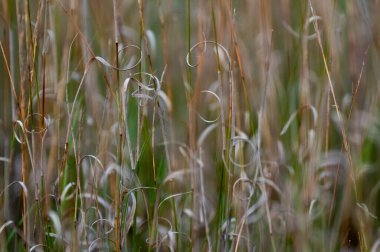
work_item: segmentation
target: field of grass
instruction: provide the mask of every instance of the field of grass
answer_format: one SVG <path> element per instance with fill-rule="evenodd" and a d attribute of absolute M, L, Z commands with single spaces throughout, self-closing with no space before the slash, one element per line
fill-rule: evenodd
<path fill-rule="evenodd" d="M 53 0 L 0 0 L 0 251 L 372 251 L 380 250 L 380 0 Z"/>

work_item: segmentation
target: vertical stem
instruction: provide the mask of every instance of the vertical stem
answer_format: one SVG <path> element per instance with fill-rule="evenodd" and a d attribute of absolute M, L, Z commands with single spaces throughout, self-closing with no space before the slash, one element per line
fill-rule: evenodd
<path fill-rule="evenodd" d="M 42 97 L 42 117 L 45 118 L 45 94 L 46 78 L 46 57 L 47 56 L 43 55 L 43 80 Z M 41 127 L 44 127 L 43 123 L 44 123 L 43 119 L 42 122 L 40 123 L 42 123 Z"/>
<path fill-rule="evenodd" d="M 191 8 L 190 1 L 191 0 L 187 0 L 187 37 L 188 35 L 187 47 L 189 58 L 189 62 L 191 62 L 191 56 L 190 52 L 191 46 L 191 11 L 190 6 Z M 187 74 L 189 86 L 191 86 L 191 67 L 188 66 L 187 69 Z"/>
<path fill-rule="evenodd" d="M 115 212 L 116 210 L 115 217 L 115 223 L 116 243 L 116 251 L 119 252 L 121 247 L 120 246 L 120 228 L 119 226 L 120 222 L 119 218 L 120 212 L 120 177 L 119 173 L 116 172 L 116 177 L 115 175 L 116 181 L 115 204 Z M 119 137 L 118 156 L 118 165 L 121 170 L 122 162 L 122 145 L 123 135 L 120 131 Z"/>
<path fill-rule="evenodd" d="M 137 166 L 139 162 L 140 149 L 141 133 L 142 123 L 141 106 L 142 104 L 140 100 L 138 100 L 137 103 L 138 110 L 137 115 L 138 113 L 137 124 L 137 139 L 136 148 L 135 161 L 135 165 Z M 138 2 L 139 6 L 140 22 L 140 28 L 139 41 L 141 49 L 142 51 L 144 47 L 143 45 L 144 27 L 143 12 L 144 4 L 143 0 L 139 0 Z M 142 77 L 141 73 L 143 69 L 143 61 L 142 59 L 139 65 L 139 80 L 142 81 Z M 138 87 L 138 92 L 140 92 L 142 88 Z"/>
<path fill-rule="evenodd" d="M 191 62 L 191 9 L 191 1 L 187 0 L 187 47 L 189 58 L 189 62 Z M 191 92 L 186 92 L 188 101 L 189 117 L 189 132 L 191 135 L 192 129 L 192 118 L 191 114 L 193 113 L 192 111 L 191 96 Z M 195 205 L 196 198 L 194 194 L 194 185 L 192 182 L 191 187 L 192 192 L 191 197 L 191 205 L 192 203 L 191 209 L 194 209 Z M 192 83 L 191 68 L 192 67 L 188 66 L 187 69 L 188 86 L 192 88 Z M 194 219 L 190 218 L 189 223 L 190 226 L 189 237 L 194 241 L 193 236 L 194 236 L 193 225 L 193 220 Z M 191 170 L 193 166 L 192 162 L 193 163 L 192 159 L 190 159 L 190 168 Z M 194 242 L 193 243 L 192 241 L 189 251 L 192 251 Z"/>
<path fill-rule="evenodd" d="M 231 175 L 227 173 L 227 176 L 224 176 L 224 170 L 223 170 L 221 178 L 221 191 L 220 199 L 219 203 L 223 204 L 220 218 L 218 218 L 217 229 L 221 228 L 220 224 L 223 224 L 223 220 L 227 220 L 227 225 L 226 229 L 228 233 L 229 225 L 229 200 L 231 192 L 229 184 L 230 186 Z M 218 36 L 216 23 L 216 19 L 214 7 L 214 0 L 211 0 L 211 13 L 215 44 L 216 44 L 216 60 L 217 64 L 218 80 L 220 83 L 220 89 L 222 94 L 221 96 L 223 99 L 223 82 L 222 69 L 220 63 L 218 40 Z M 224 139 L 228 139 L 223 145 L 223 155 L 228 158 L 228 152 L 230 144 L 231 128 L 228 126 L 226 130 L 222 130 L 222 134 L 225 134 Z M 230 164 L 229 158 L 228 160 L 227 158 L 222 169 L 227 169 L 229 170 Z M 217 236 L 222 238 L 223 241 L 227 241 L 225 239 L 225 234 L 217 232 Z M 231 126 L 231 110 L 229 109 L 230 113 L 229 114 L 229 126 Z M 218 252 L 219 249 L 219 240 L 215 247 Z M 224 115 L 221 119 L 223 126 L 225 123 Z M 224 250 L 227 251 L 227 246 L 226 242 L 224 244 Z M 226 187 L 227 185 L 227 192 L 225 192 Z M 229 107 L 231 107 L 231 103 L 229 103 Z M 223 192 L 226 193 L 223 197 Z"/>
<path fill-rule="evenodd" d="M 118 172 L 116 172 L 115 177 L 115 190 L 114 195 L 115 199 L 115 229 L 116 247 L 116 251 L 119 252 L 121 247 L 120 244 L 120 229 L 119 225 L 120 223 L 119 219 L 120 209 L 120 176 Z M 113 0 L 114 23 L 115 41 L 115 64 L 117 68 L 119 68 L 118 49 L 118 37 L 119 39 L 118 28 L 117 5 L 117 0 Z M 122 126 L 123 122 L 123 116 L 122 109 L 120 109 L 118 115 L 119 113 L 119 133 L 118 156 L 118 166 L 121 171 L 122 163 L 122 146 L 123 130 Z M 116 70 L 117 93 L 118 92 L 116 104 L 121 104 L 122 95 L 120 89 L 120 74 L 118 70 Z"/>

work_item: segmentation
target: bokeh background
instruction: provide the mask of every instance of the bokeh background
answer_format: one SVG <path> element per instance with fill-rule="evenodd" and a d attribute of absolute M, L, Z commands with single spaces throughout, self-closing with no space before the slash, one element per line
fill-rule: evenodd
<path fill-rule="evenodd" d="M 380 1 L 376 0 L 130 0 L 16 0 L 0 0 L 0 7 L 0 243 L 1 251 L 276 251 L 379 251 L 380 177 L 379 51 L 380 43 Z"/>

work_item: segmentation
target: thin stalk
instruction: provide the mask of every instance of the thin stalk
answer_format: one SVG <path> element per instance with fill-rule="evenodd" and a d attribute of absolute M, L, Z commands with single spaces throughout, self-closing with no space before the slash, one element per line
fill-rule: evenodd
<path fill-rule="evenodd" d="M 4 51 L 3 45 L 0 39 L 0 47 L 3 57 L 6 68 L 8 75 L 11 87 L 13 97 L 17 104 L 17 107 L 21 116 L 21 109 L 18 97 L 16 91 L 14 83 L 12 76 L 11 71 L 9 67 L 8 61 L 6 57 L 6 55 Z"/>
<path fill-rule="evenodd" d="M 187 0 L 187 52 L 189 56 L 189 62 L 191 62 L 191 55 L 190 51 L 191 47 L 191 8 L 190 1 L 192 0 Z M 188 84 L 190 87 L 192 82 L 191 77 L 191 67 L 188 66 L 187 68 L 187 72 Z"/>
<path fill-rule="evenodd" d="M 46 55 L 43 55 L 43 80 L 42 97 L 42 113 L 41 113 L 43 118 L 45 118 L 45 97 L 46 81 Z M 44 127 L 43 123 L 44 123 L 42 119 L 41 123 L 42 123 L 41 127 Z"/>
<path fill-rule="evenodd" d="M 26 16 L 27 20 L 25 21 L 28 23 L 29 27 L 29 31 L 31 47 L 32 51 L 31 60 L 31 64 L 33 67 L 33 71 L 30 71 L 31 74 L 30 79 L 31 86 L 34 78 L 36 86 L 35 89 L 35 94 L 37 98 L 37 107 L 40 107 L 39 87 L 38 74 L 37 76 L 38 71 L 38 68 L 37 53 L 39 49 L 38 44 L 38 35 L 40 31 L 40 24 L 42 15 L 42 11 L 46 9 L 45 6 L 45 1 L 47 0 L 43 0 L 40 2 L 40 6 L 37 13 L 37 18 L 35 28 L 33 32 L 32 27 L 32 26 L 30 6 L 30 0 L 26 0 L 26 9 L 27 7 Z M 33 108 L 31 105 L 30 110 L 31 108 L 31 113 L 33 113 Z M 45 23 L 45 18 L 44 21 Z"/>
<path fill-rule="evenodd" d="M 261 150 L 261 137 L 265 111 L 266 106 L 266 99 L 268 90 L 269 80 L 269 75 L 271 59 L 272 45 L 272 34 L 271 32 L 269 40 L 270 38 L 268 49 L 268 53 L 265 65 L 266 66 L 265 71 L 264 93 L 260 104 L 259 116 L 257 136 L 258 158 L 258 166 L 259 172 L 262 177 L 264 176 L 263 167 L 262 169 Z M 269 234 L 271 239 L 271 243 L 273 247 L 273 251 L 276 251 L 276 249 L 274 241 L 272 226 L 268 201 L 267 199 L 265 202 L 265 207 L 267 218 L 269 229 Z M 263 188 L 263 192 L 266 198 L 268 198 L 267 196 L 266 187 L 264 183 Z"/>
<path fill-rule="evenodd" d="M 115 194 L 115 221 L 114 226 L 115 224 L 116 248 L 116 252 L 119 252 L 121 247 L 120 238 L 120 220 L 119 222 L 120 214 L 120 192 L 121 188 L 120 181 L 120 176 L 118 172 L 116 172 L 115 177 L 115 183 L 116 187 Z M 122 155 L 123 135 L 123 116 L 122 109 L 120 109 L 118 115 L 119 113 L 119 131 L 118 156 L 118 166 L 121 170 L 123 157 Z M 118 33 L 117 10 L 117 0 L 113 0 L 114 21 L 115 43 L 115 64 L 117 68 L 119 68 L 118 47 Z M 122 94 L 120 88 L 120 75 L 118 70 L 116 70 L 116 77 L 117 89 L 118 93 L 117 104 L 121 104 Z"/>
<path fill-rule="evenodd" d="M 121 186 L 120 181 L 120 176 L 116 171 L 116 177 L 115 175 L 116 181 L 115 204 L 115 212 L 116 210 L 115 219 L 115 225 L 116 243 L 116 252 L 120 251 L 120 225 L 119 227 L 120 219 L 120 194 Z M 118 166 L 121 167 L 122 165 L 122 147 L 123 135 L 120 131 L 119 137 L 118 154 Z"/>
<path fill-rule="evenodd" d="M 135 157 L 135 164 L 137 167 L 137 163 L 139 163 L 140 152 L 141 136 L 141 132 L 143 125 L 142 110 L 141 112 L 142 101 L 138 100 L 137 103 L 138 110 L 137 113 L 138 116 L 137 121 L 137 139 Z M 143 46 L 144 40 L 143 42 L 144 32 L 144 15 L 143 17 L 144 11 L 144 2 L 143 0 L 139 0 L 138 2 L 139 6 L 140 24 L 139 37 L 139 41 L 141 48 L 145 48 Z M 142 77 L 141 73 L 143 70 L 143 61 L 142 59 L 139 65 L 139 81 L 142 81 Z M 138 88 L 138 92 L 141 92 L 141 88 L 139 86 Z"/>
<path fill-rule="evenodd" d="M 232 87 L 230 84 L 229 116 L 228 119 L 228 128 L 225 127 L 225 119 L 223 111 L 221 114 L 223 139 L 225 139 L 223 145 L 223 156 L 228 158 L 228 151 L 230 147 L 230 142 L 232 131 L 232 127 L 233 122 L 232 115 Z M 231 180 L 232 178 L 230 172 L 225 178 L 221 178 L 223 188 L 227 187 L 227 189 L 225 201 L 220 201 L 226 205 L 222 207 L 224 210 L 220 219 L 218 218 L 217 224 L 218 230 L 221 228 L 220 224 L 223 224 L 223 220 L 227 220 L 227 225 L 226 229 L 228 233 L 230 223 L 229 212 L 230 199 L 232 196 L 232 192 L 230 189 Z M 211 14 L 213 30 L 216 47 L 216 59 L 217 65 L 218 79 L 220 86 L 221 97 L 224 97 L 223 92 L 223 81 L 222 68 L 220 62 L 220 57 L 218 36 L 216 23 L 216 19 L 214 7 L 214 0 L 211 3 Z M 224 163 L 226 169 L 229 170 L 231 164 L 229 159 L 227 158 Z M 224 249 L 226 252 L 227 248 L 226 239 L 222 239 L 224 242 Z M 219 251 L 219 242 L 217 242 L 216 250 Z M 225 234 L 218 234 L 218 237 L 223 237 Z"/>
<path fill-rule="evenodd" d="M 187 0 L 187 52 L 189 56 L 189 62 L 191 62 L 191 4 L 191 0 Z M 191 71 L 191 67 L 187 65 L 187 76 L 188 86 L 190 87 L 192 86 Z M 191 239 L 193 236 L 193 222 L 192 218 L 189 218 L 189 235 Z M 187 107 L 191 109 L 191 102 L 190 100 L 191 94 L 188 93 L 190 92 L 186 92 L 187 103 Z M 191 190 L 192 190 L 191 199 L 192 209 L 194 209 L 194 203 L 195 199 L 194 194 L 194 189 L 193 184 Z M 193 242 L 191 245 L 188 251 L 192 251 Z M 191 132 L 190 128 L 191 122 L 190 120 L 189 127 L 189 131 Z M 189 112 L 189 119 L 191 119 L 190 114 Z M 185 90 L 187 90 L 186 88 L 185 86 Z"/>

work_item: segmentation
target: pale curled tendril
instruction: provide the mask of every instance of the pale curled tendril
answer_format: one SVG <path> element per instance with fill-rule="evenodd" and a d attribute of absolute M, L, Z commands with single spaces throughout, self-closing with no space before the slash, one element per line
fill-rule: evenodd
<path fill-rule="evenodd" d="M 139 65 L 142 59 L 143 55 L 141 48 L 135 45 L 127 45 L 118 51 L 118 55 L 124 50 L 125 50 L 130 47 L 132 47 L 138 49 L 140 52 L 140 57 L 134 65 L 123 68 L 117 67 L 113 65 L 103 58 L 99 56 L 95 56 L 95 59 L 103 65 L 108 68 L 119 71 L 128 71 L 133 69 Z"/>
<path fill-rule="evenodd" d="M 191 47 L 186 57 L 186 62 L 189 67 L 194 68 L 198 66 L 198 64 L 192 65 L 190 62 L 190 55 L 194 49 L 195 49 L 201 45 L 213 44 L 214 45 L 218 48 L 222 49 L 223 53 L 226 55 L 228 63 L 228 69 L 231 70 L 231 59 L 227 49 L 220 44 L 214 41 L 210 41 L 206 40 L 197 43 Z"/>
<path fill-rule="evenodd" d="M 41 114 L 39 113 L 35 113 L 28 115 L 25 119 L 23 124 L 25 132 L 29 134 L 35 133 L 38 134 L 43 134 L 47 131 L 49 124 L 49 120 Z"/>
<path fill-rule="evenodd" d="M 236 166 L 239 167 L 246 167 L 252 164 L 256 159 L 256 157 L 258 153 L 258 148 L 256 144 L 254 142 L 247 138 L 242 136 L 236 136 L 231 139 L 232 144 L 230 145 L 229 156 L 230 161 Z M 251 148 L 251 152 L 247 155 L 251 157 L 246 163 L 240 163 L 236 161 L 235 162 L 234 153 L 234 147 L 238 146 L 239 144 L 240 143 L 247 143 Z"/>
<path fill-rule="evenodd" d="M 305 109 L 309 109 L 311 111 L 313 118 L 313 123 L 315 128 L 316 126 L 318 117 L 318 113 L 315 107 L 311 105 L 305 105 L 301 107 L 297 110 L 298 111 L 293 112 L 284 126 L 280 133 L 280 135 L 284 135 L 287 131 L 291 124 L 294 120 L 298 114 L 302 114 L 303 113 Z"/>
<path fill-rule="evenodd" d="M 208 90 L 203 90 L 199 93 L 204 94 L 208 94 L 212 96 L 217 100 L 220 110 L 221 111 L 222 109 L 222 103 L 220 98 L 215 92 Z M 201 120 L 206 123 L 214 123 L 218 121 L 221 115 L 221 112 L 218 113 L 218 114 L 215 119 L 211 119 L 211 120 L 204 118 L 198 111 L 198 115 Z"/>

